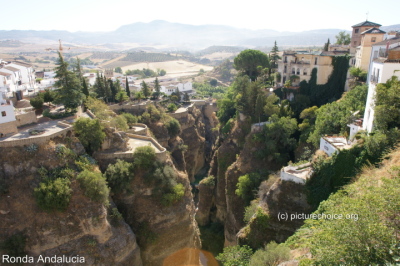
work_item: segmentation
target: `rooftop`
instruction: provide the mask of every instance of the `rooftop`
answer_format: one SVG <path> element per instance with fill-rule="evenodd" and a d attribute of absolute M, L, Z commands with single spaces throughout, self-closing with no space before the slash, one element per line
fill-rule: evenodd
<path fill-rule="evenodd" d="M 367 20 L 365 21 L 354 25 L 351 27 L 355 27 L 368 26 L 379 27 L 383 25 L 381 25 Z"/>
<path fill-rule="evenodd" d="M 374 27 L 374 28 L 369 29 L 361 33 L 362 35 L 365 34 L 385 34 L 386 32 Z"/>
<path fill-rule="evenodd" d="M 389 39 L 373 44 L 373 46 L 385 45 L 390 44 L 388 45 L 398 42 L 400 42 L 400 37 L 396 37 Z"/>

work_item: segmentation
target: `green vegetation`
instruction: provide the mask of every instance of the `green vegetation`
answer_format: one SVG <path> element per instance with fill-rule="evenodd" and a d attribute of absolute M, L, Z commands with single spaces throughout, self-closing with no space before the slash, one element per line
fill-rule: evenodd
<path fill-rule="evenodd" d="M 172 118 L 165 122 L 165 125 L 171 138 L 178 136 L 181 131 L 181 127 L 179 121 L 174 118 Z"/>
<path fill-rule="evenodd" d="M 106 135 L 103 131 L 103 127 L 98 119 L 83 118 L 79 118 L 74 122 L 73 127 L 77 136 L 87 152 L 91 154 L 99 149 Z"/>
<path fill-rule="evenodd" d="M 67 112 L 68 111 L 74 111 L 79 106 L 80 106 L 85 98 L 85 95 L 82 93 L 81 82 L 75 74 L 75 73 L 68 70 L 68 62 L 64 61 L 63 57 L 59 51 L 59 60 L 57 64 L 56 71 L 56 76 L 55 76 L 58 80 L 54 85 L 59 88 L 56 92 L 56 97 L 54 102 L 58 104 L 63 104 Z"/>
<path fill-rule="evenodd" d="M 250 173 L 239 177 L 238 182 L 236 185 L 237 189 L 235 190 L 235 194 L 240 197 L 245 201 L 247 206 L 249 204 L 251 200 L 253 200 L 260 184 L 262 181 L 262 176 L 258 173 Z"/>
<path fill-rule="evenodd" d="M 123 116 L 126 120 L 129 127 L 131 127 L 134 125 L 132 124 L 138 123 L 138 117 L 133 115 L 129 113 L 122 113 L 121 116 Z"/>
<path fill-rule="evenodd" d="M 341 45 L 349 45 L 351 41 L 350 34 L 345 32 L 346 31 L 342 31 L 338 33 L 339 34 L 335 36 L 336 38 L 336 44 Z"/>
<path fill-rule="evenodd" d="M 383 84 L 378 84 L 376 88 L 375 103 L 375 126 L 377 130 L 386 131 L 396 128 L 400 128 L 400 82 L 397 77 L 393 76 L 393 77 Z"/>
<path fill-rule="evenodd" d="M 209 225 L 205 226 L 199 226 L 201 242 L 202 244 L 202 249 L 210 252 L 215 256 L 223 252 L 224 240 L 225 242 L 224 233 L 224 228 L 223 224 L 216 222 L 214 222 Z"/>
<path fill-rule="evenodd" d="M 170 192 L 163 195 L 162 200 L 162 204 L 165 206 L 170 206 L 179 201 L 183 198 L 185 190 L 183 185 L 181 184 L 177 184 L 171 188 Z"/>
<path fill-rule="evenodd" d="M 97 172 L 92 172 L 88 170 L 84 170 L 78 174 L 77 179 L 80 183 L 85 192 L 85 195 L 91 199 L 100 203 L 107 206 L 109 203 L 108 199 L 109 197 L 109 190 L 106 179 L 101 173 Z"/>
<path fill-rule="evenodd" d="M 279 49 L 277 45 L 277 43 L 275 40 L 274 45 L 271 51 L 270 59 L 271 69 L 276 69 L 278 68 L 277 61 L 282 58 L 278 55 Z"/>
<path fill-rule="evenodd" d="M 209 176 L 201 180 L 199 184 L 202 184 L 207 186 L 214 187 L 216 183 L 216 179 L 215 177 L 211 175 L 212 176 Z"/>
<path fill-rule="evenodd" d="M 242 246 L 236 245 L 238 246 L 229 246 L 224 248 L 222 253 L 217 256 L 216 259 L 221 262 L 223 266 L 247 266 L 249 265 L 249 261 L 253 253 L 252 249 L 246 245 Z"/>
<path fill-rule="evenodd" d="M 292 248 L 303 247 L 310 248 L 313 256 L 311 262 L 316 265 L 334 265 L 338 264 L 349 265 L 394 265 L 399 262 L 398 235 L 399 231 L 398 220 L 400 205 L 400 174 L 398 165 L 399 149 L 390 155 L 391 159 L 384 164 L 380 169 L 370 169 L 366 171 L 353 183 L 344 187 L 336 193 L 330 196 L 328 200 L 321 203 L 314 215 L 320 215 L 321 219 L 308 219 L 299 231 L 287 240 L 286 244 Z M 342 218 L 332 219 L 322 217 L 321 214 L 330 215 L 342 215 Z"/>
<path fill-rule="evenodd" d="M 132 172 L 132 164 L 122 160 L 118 159 L 117 160 L 115 164 L 110 164 L 105 172 L 105 176 L 113 192 L 118 192 L 128 188 L 131 181 L 134 177 L 133 173 Z"/>
<path fill-rule="evenodd" d="M 268 56 L 264 53 L 260 51 L 256 50 L 247 49 L 239 53 L 239 55 L 235 57 L 234 61 L 234 65 L 235 69 L 244 73 L 248 76 L 254 81 L 256 78 L 260 73 L 259 66 L 263 69 L 269 67 L 269 60 Z"/>
<path fill-rule="evenodd" d="M 46 211 L 64 211 L 67 209 L 72 194 L 72 190 L 70 187 L 70 180 L 66 178 L 57 178 L 53 180 L 46 180 L 40 183 L 38 187 L 34 189 L 34 194 L 36 201 L 40 208 Z"/>
<path fill-rule="evenodd" d="M 23 232 L 19 232 L 9 237 L 1 243 L 0 244 L 0 250 L 4 251 L 5 253 L 11 257 L 22 257 L 26 255 L 25 249 L 26 241 L 26 237 L 24 233 Z"/>
<path fill-rule="evenodd" d="M 35 97 L 30 99 L 30 102 L 31 106 L 35 108 L 36 109 L 41 109 L 43 106 L 44 101 L 42 97 L 38 96 Z"/>
<path fill-rule="evenodd" d="M 358 67 L 359 68 L 353 67 L 352 66 L 349 70 L 350 75 L 356 78 L 357 81 L 360 81 L 365 82 L 367 78 L 367 72 Z"/>
<path fill-rule="evenodd" d="M 171 113 L 175 112 L 178 108 L 174 103 L 170 103 L 167 108 L 169 113 L 170 111 Z"/>
<path fill-rule="evenodd" d="M 270 219 L 269 215 L 265 210 L 258 206 L 254 214 L 251 218 L 248 224 L 242 229 L 244 234 L 239 240 L 239 244 L 244 244 L 248 245 L 254 249 L 258 249 L 263 247 L 265 243 L 265 232 L 269 227 L 269 223 Z"/>
<path fill-rule="evenodd" d="M 261 266 L 259 265 L 273 266 L 277 265 L 282 262 L 287 261 L 290 259 L 290 248 L 287 247 L 283 245 L 278 245 L 278 244 L 274 242 L 270 242 L 270 243 L 266 245 L 264 249 L 260 249 L 258 250 L 252 255 L 249 266 Z"/>
<path fill-rule="evenodd" d="M 145 146 L 141 147 L 137 147 L 133 153 L 134 162 L 134 166 L 143 169 L 148 169 L 153 166 L 156 156 L 155 151 L 152 147 L 148 146 Z"/>
<path fill-rule="evenodd" d="M 210 97 L 218 99 L 223 97 L 223 94 L 226 92 L 227 88 L 225 87 L 219 86 L 217 87 L 213 86 L 210 84 L 202 83 L 204 84 L 198 83 L 193 83 L 193 88 L 196 90 L 196 94 L 201 96 L 204 97 Z"/>

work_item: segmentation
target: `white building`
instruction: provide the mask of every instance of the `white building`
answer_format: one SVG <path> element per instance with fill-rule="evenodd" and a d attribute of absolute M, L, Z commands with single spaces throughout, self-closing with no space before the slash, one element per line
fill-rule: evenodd
<path fill-rule="evenodd" d="M 35 81 L 36 83 L 35 77 L 34 70 L 31 65 L 23 62 L 17 61 L 15 61 L 7 65 L 20 70 L 21 76 L 21 82 L 26 88 L 27 89 L 33 89 L 35 86 Z"/>
<path fill-rule="evenodd" d="M 325 152 L 328 156 L 332 156 L 334 153 L 339 151 L 343 149 L 347 149 L 351 148 L 351 146 L 347 141 L 345 137 L 337 136 L 324 136 L 326 137 L 321 137 L 320 142 L 320 147 L 319 149 Z"/>
<path fill-rule="evenodd" d="M 285 167 L 281 169 L 280 178 L 281 180 L 294 182 L 300 184 L 305 184 L 307 180 L 311 177 L 313 170 L 311 166 L 311 163 L 307 163 L 302 165 L 294 166 L 290 165 Z"/>
<path fill-rule="evenodd" d="M 13 78 L 13 74 L 7 72 L 2 72 L 0 68 L 0 89 L 4 89 L 3 91 L 11 96 L 13 91 L 14 92 L 16 91 L 16 87 L 15 82 Z"/>
<path fill-rule="evenodd" d="M 191 93 L 193 90 L 191 81 L 186 83 L 171 84 L 166 86 L 161 86 L 160 90 L 161 92 L 166 94 L 167 95 L 171 95 L 174 91 L 175 93 L 177 88 L 181 93 L 186 93 L 184 92 Z"/>
<path fill-rule="evenodd" d="M 373 60 L 369 71 L 367 80 L 368 82 L 368 93 L 363 123 L 363 129 L 369 132 L 373 131 L 374 123 L 374 113 L 375 91 L 377 84 L 387 82 L 392 76 L 396 76 L 400 78 L 400 41 L 391 39 L 387 43 L 388 50 L 380 48 L 378 53 L 378 57 Z M 377 49 L 371 51 L 375 54 Z"/>
<path fill-rule="evenodd" d="M 15 121 L 16 121 L 14 109 L 14 107 L 11 100 L 6 100 L 4 88 L 0 90 L 0 138 L 8 134 L 17 132 L 17 129 Z"/>

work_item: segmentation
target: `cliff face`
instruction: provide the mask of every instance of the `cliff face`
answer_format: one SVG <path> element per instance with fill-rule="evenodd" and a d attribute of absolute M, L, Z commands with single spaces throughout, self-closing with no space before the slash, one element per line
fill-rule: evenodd
<path fill-rule="evenodd" d="M 139 173 L 130 184 L 129 192 L 118 194 L 113 197 L 119 209 L 128 223 L 138 235 L 141 252 L 144 265 L 163 265 L 163 262 L 167 257 L 176 252 L 181 252 L 181 257 L 183 256 L 185 261 L 190 261 L 194 255 L 192 248 L 199 248 L 200 244 L 199 233 L 196 221 L 194 220 L 195 209 L 189 181 L 186 175 L 182 172 L 178 173 L 174 167 L 174 171 L 178 174 L 177 181 L 184 185 L 185 191 L 183 198 L 181 200 L 169 207 L 163 206 L 154 194 L 154 186 L 147 184 L 145 173 Z M 172 161 L 165 162 L 172 166 Z"/>
<path fill-rule="evenodd" d="M 20 232 L 26 236 L 25 250 L 29 256 L 76 256 L 85 257 L 85 264 L 122 265 L 142 265 L 139 247 L 136 242 L 136 237 L 128 225 L 123 221 L 113 222 L 107 210 L 102 204 L 93 201 L 86 197 L 77 180 L 72 178 L 71 182 L 72 196 L 66 212 L 46 212 L 39 209 L 33 194 L 34 190 L 41 180 L 37 173 L 38 168 L 42 166 L 50 169 L 64 166 L 68 161 L 60 160 L 55 153 L 55 143 L 67 144 L 67 139 L 58 138 L 44 145 L 39 146 L 36 152 L 29 152 L 22 147 L 6 148 L 1 148 L 0 172 L 8 191 L 0 197 L 0 242 Z M 82 151 L 81 143 L 72 141 L 71 145 L 76 152 Z"/>

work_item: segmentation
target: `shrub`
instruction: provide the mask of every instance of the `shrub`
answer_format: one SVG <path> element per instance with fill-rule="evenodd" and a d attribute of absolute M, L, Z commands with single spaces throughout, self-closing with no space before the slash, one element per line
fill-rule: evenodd
<path fill-rule="evenodd" d="M 277 265 L 282 262 L 290 259 L 290 248 L 287 247 L 282 245 L 278 245 L 278 244 L 274 242 L 269 242 L 271 243 L 267 244 L 264 250 L 262 249 L 256 251 L 251 258 L 249 266 L 256 266 L 263 265 L 272 266 Z"/>
<path fill-rule="evenodd" d="M 256 201 L 252 201 L 250 205 L 245 208 L 244 218 L 244 222 L 248 223 L 251 219 L 252 217 L 256 212 L 258 207 L 258 203 Z"/>
<path fill-rule="evenodd" d="M 36 109 L 41 109 L 43 106 L 43 102 L 44 104 L 43 98 L 37 96 L 35 97 L 30 99 L 30 102 L 31 106 L 35 108 Z"/>
<path fill-rule="evenodd" d="M 40 208 L 46 211 L 65 211 L 68 206 L 71 197 L 72 191 L 70 187 L 70 180 L 65 178 L 58 178 L 54 180 L 47 180 L 40 183 L 38 187 L 34 189 L 34 194 L 36 201 Z"/>
<path fill-rule="evenodd" d="M 91 171 L 95 168 L 97 164 L 96 160 L 92 157 L 86 154 L 85 155 L 79 156 L 78 160 L 75 161 L 75 163 L 79 170 L 82 171 L 86 169 Z"/>
<path fill-rule="evenodd" d="M 129 113 L 122 113 L 121 116 L 122 116 L 127 120 L 127 124 L 130 126 L 131 126 L 136 123 L 138 123 L 138 117 L 133 115 Z"/>
<path fill-rule="evenodd" d="M 68 148 L 65 145 L 61 144 L 57 144 L 55 148 L 55 152 L 59 158 L 61 158 L 65 160 L 71 159 L 75 159 L 76 155 L 74 151 Z"/>
<path fill-rule="evenodd" d="M 209 176 L 200 181 L 200 185 L 201 184 L 208 186 L 213 187 L 215 186 L 215 177 L 213 176 Z"/>
<path fill-rule="evenodd" d="M 237 185 L 237 189 L 235 190 L 235 194 L 245 200 L 247 204 L 253 199 L 254 199 L 256 191 L 258 191 L 258 188 L 262 180 L 261 175 L 257 173 L 251 173 L 239 177 Z"/>
<path fill-rule="evenodd" d="M 126 118 L 124 116 L 120 115 L 113 118 L 112 118 L 111 122 L 111 126 L 117 128 L 118 130 L 125 131 L 129 128 L 127 122 Z"/>
<path fill-rule="evenodd" d="M 219 261 L 225 266 L 248 266 L 252 253 L 253 253 L 250 247 L 246 245 L 242 246 L 236 245 L 238 246 L 231 246 L 225 247 L 223 253 L 220 254 L 215 258 Z"/>
<path fill-rule="evenodd" d="M 170 103 L 172 104 L 169 104 L 167 108 L 170 113 L 171 111 L 171 113 L 176 111 L 178 109 L 176 105 L 174 103 Z"/>
<path fill-rule="evenodd" d="M 122 160 L 118 159 L 115 164 L 110 164 L 107 169 L 105 173 L 106 178 L 112 190 L 115 192 L 123 190 L 125 188 L 127 188 L 130 182 L 133 178 L 133 173 L 131 173 L 131 170 L 132 164 Z"/>
<path fill-rule="evenodd" d="M 168 131 L 168 134 L 172 137 L 173 137 L 177 136 L 180 132 L 181 131 L 181 127 L 179 121 L 174 118 L 171 118 L 170 120 L 165 123 L 166 127 Z"/>
<path fill-rule="evenodd" d="M 25 249 L 26 241 L 26 236 L 22 233 L 21 232 L 13 235 L 8 238 L 3 242 L 0 245 L 0 249 L 4 251 L 8 255 L 12 257 L 21 257 L 25 255 L 26 255 Z"/>
<path fill-rule="evenodd" d="M 29 145 L 24 147 L 25 151 L 26 151 L 30 153 L 35 153 L 38 149 L 38 145 L 33 143 Z"/>
<path fill-rule="evenodd" d="M 77 134 L 80 141 L 85 148 L 88 153 L 90 154 L 99 149 L 100 149 L 102 143 L 106 135 L 103 131 L 103 128 L 98 119 L 83 118 L 79 118 L 79 119 L 75 121 L 73 126 L 76 134 Z"/>
<path fill-rule="evenodd" d="M 124 220 L 122 215 L 118 210 L 118 209 L 114 207 L 110 211 L 110 215 L 109 213 L 111 220 L 111 221 L 113 224 L 114 225 L 118 225 L 120 221 Z"/>
<path fill-rule="evenodd" d="M 173 187 L 171 192 L 170 193 L 166 193 L 163 197 L 162 204 L 165 206 L 170 206 L 182 199 L 184 195 L 185 191 L 184 187 L 182 184 L 178 184 Z"/>
<path fill-rule="evenodd" d="M 107 185 L 107 181 L 106 180 L 101 173 L 88 171 L 89 170 L 85 170 L 78 174 L 77 179 L 80 182 L 81 186 L 85 191 L 85 195 L 89 197 L 89 198 L 93 200 L 101 203 L 105 205 L 109 204 L 108 200 L 109 194 L 109 189 Z"/>
<path fill-rule="evenodd" d="M 155 161 L 156 156 L 155 151 L 151 146 L 145 146 L 141 147 L 137 147 L 133 153 L 134 161 L 134 166 L 137 167 L 144 169 L 148 169 L 152 166 L 154 161 Z"/>

